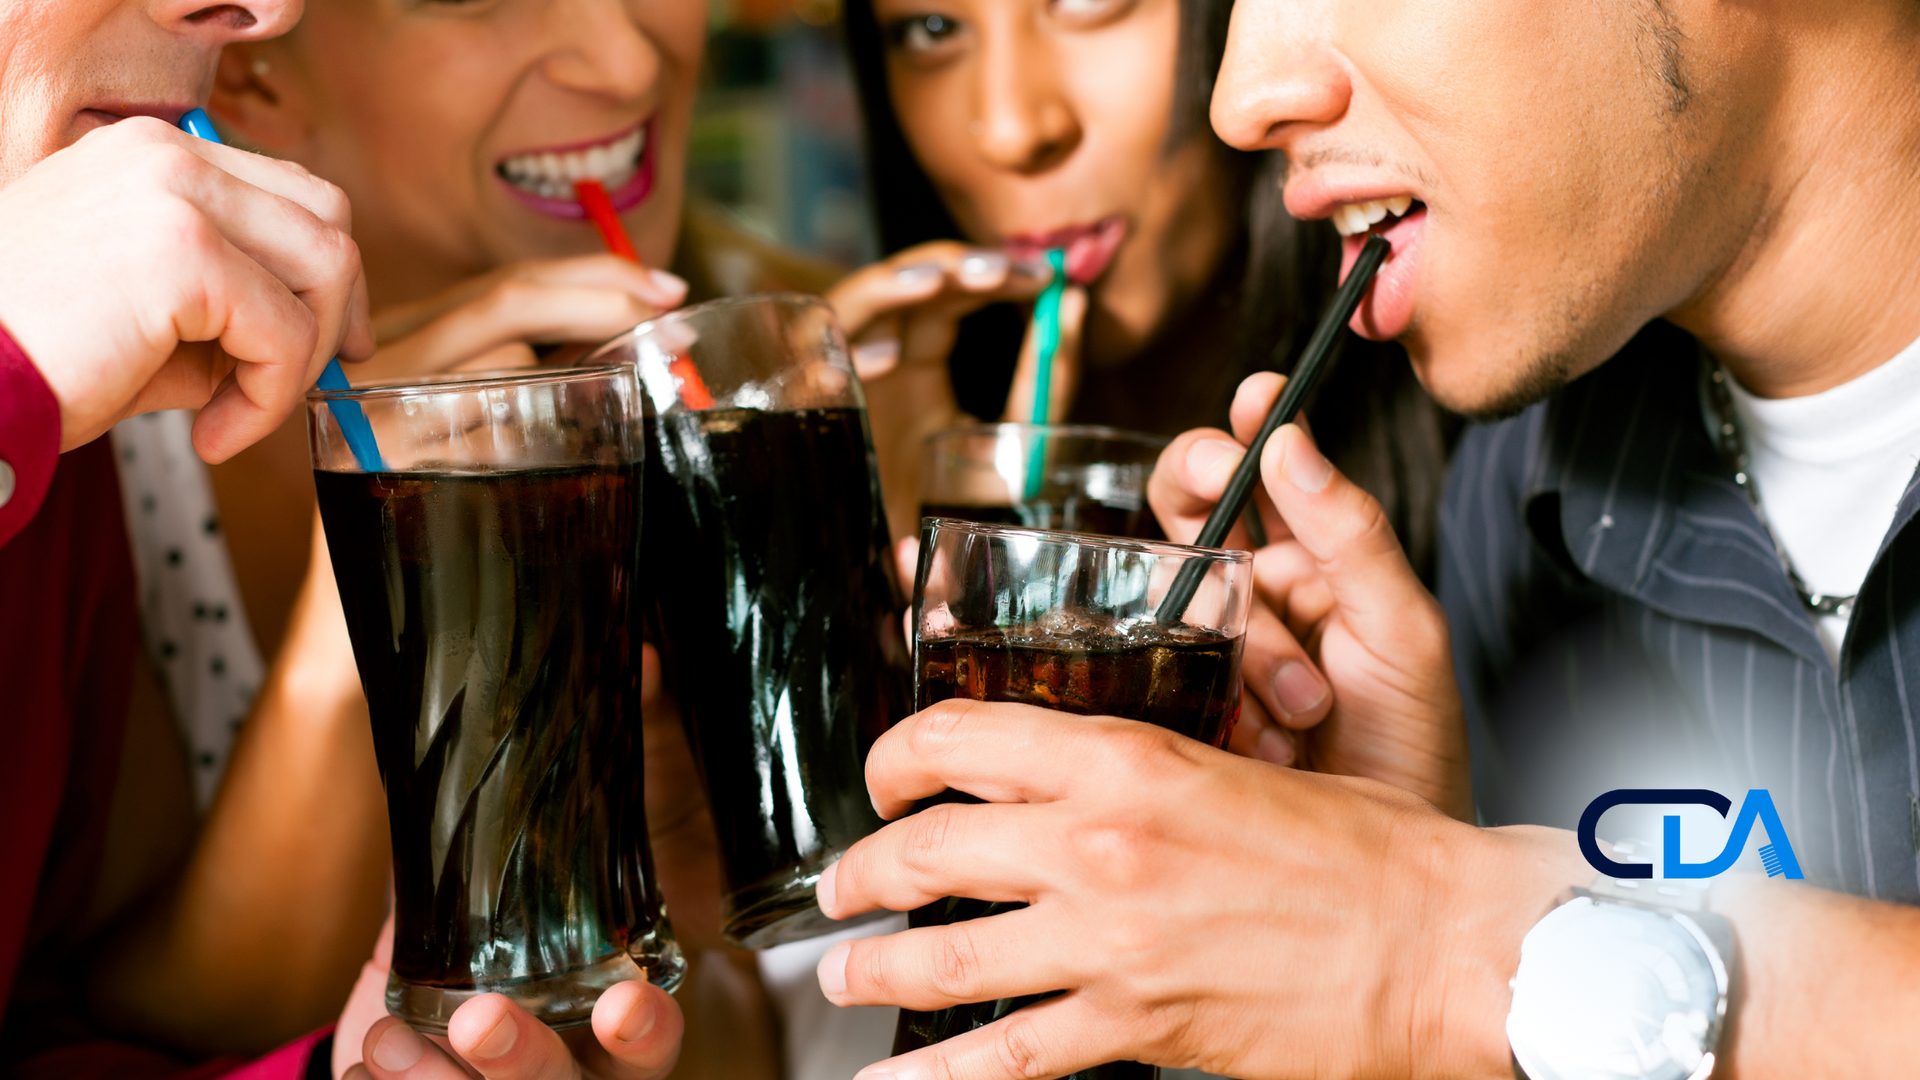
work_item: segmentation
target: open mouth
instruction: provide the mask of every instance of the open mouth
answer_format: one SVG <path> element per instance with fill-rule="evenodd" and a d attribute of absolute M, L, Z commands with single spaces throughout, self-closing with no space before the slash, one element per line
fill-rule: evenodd
<path fill-rule="evenodd" d="M 1343 205 L 1335 209 L 1331 218 L 1340 236 L 1349 237 L 1371 232 L 1387 232 L 1401 218 L 1409 216 L 1415 209 L 1425 206 L 1407 195 Z"/>
<path fill-rule="evenodd" d="M 1341 278 L 1352 268 L 1368 235 L 1380 235 L 1392 245 L 1391 252 L 1350 323 L 1355 332 L 1378 341 L 1398 337 L 1410 327 L 1413 317 L 1428 214 L 1427 204 L 1410 196 L 1402 195 L 1339 205 L 1329 215 L 1343 239 Z"/>
<path fill-rule="evenodd" d="M 597 181 L 607 190 L 616 210 L 625 211 L 643 200 L 651 186 L 650 123 L 643 123 L 619 135 L 595 141 L 527 151 L 504 158 L 495 167 L 496 174 L 512 192 L 534 208 L 556 216 L 574 218 L 583 216 L 573 186 L 583 180 Z"/>

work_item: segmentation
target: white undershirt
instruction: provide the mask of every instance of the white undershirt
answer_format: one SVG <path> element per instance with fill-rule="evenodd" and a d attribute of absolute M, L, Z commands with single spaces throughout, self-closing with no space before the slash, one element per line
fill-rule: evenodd
<path fill-rule="evenodd" d="M 1771 525 L 1802 581 L 1814 592 L 1845 596 L 1858 592 L 1920 460 L 1920 341 L 1916 341 L 1885 363 L 1851 381 L 1821 393 L 1785 399 L 1760 399 L 1730 377 L 1728 383 L 1749 458 L 1749 471 Z M 1848 621 L 1837 614 L 1816 618 L 1816 628 L 1829 657 L 1836 662 Z"/>

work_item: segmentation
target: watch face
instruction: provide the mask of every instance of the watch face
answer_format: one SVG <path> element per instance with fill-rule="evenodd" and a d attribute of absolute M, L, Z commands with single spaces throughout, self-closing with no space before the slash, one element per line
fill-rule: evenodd
<path fill-rule="evenodd" d="M 1716 1030 L 1724 1005 L 1722 970 L 1686 925 L 1660 912 L 1579 897 L 1555 909 L 1525 937 L 1507 1030 L 1517 1062 L 1531 1080 L 1688 1080 L 1711 1072 L 1711 1036 Z"/>

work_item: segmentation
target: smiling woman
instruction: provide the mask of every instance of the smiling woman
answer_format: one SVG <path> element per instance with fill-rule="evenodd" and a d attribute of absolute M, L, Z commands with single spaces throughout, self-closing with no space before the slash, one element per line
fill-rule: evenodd
<path fill-rule="evenodd" d="M 702 0 L 314 0 L 287 37 L 238 43 L 221 54 L 209 109 L 232 142 L 298 163 L 346 191 L 373 308 L 378 351 L 347 370 L 354 381 L 561 359 L 703 292 L 706 260 L 755 260 L 754 286 L 820 287 L 820 268 L 734 239 L 683 206 L 686 145 L 707 17 Z M 189 523 L 212 539 L 185 552 L 230 565 L 237 605 L 187 604 L 176 620 L 142 609 L 153 657 L 136 681 L 128 755 L 139 742 L 147 802 L 118 811 L 107 857 L 111 890 L 131 896 L 177 876 L 199 905 L 162 912 L 136 929 L 143 949 L 104 956 L 95 977 L 93 1006 L 115 1029 L 201 1052 L 253 1051 L 332 1020 L 357 976 L 388 904 L 382 814 L 364 704 L 324 551 L 313 539 L 313 490 L 304 427 L 299 419 L 208 472 L 211 509 Z M 707 820 L 670 704 L 648 703 L 645 752 L 663 782 L 647 784 L 655 849 L 681 941 L 695 950 L 718 939 L 718 877 Z M 152 628 L 212 619 L 228 628 L 213 673 L 242 671 L 224 652 L 241 640 L 271 668 L 223 704 L 218 727 L 234 744 L 224 780 L 212 759 L 193 779 L 221 784 L 190 860 L 177 854 L 196 828 L 187 791 L 168 765 L 180 748 L 170 729 L 203 709 L 177 685 L 159 685 L 152 672 L 191 649 Z M 750 962 L 712 950 L 696 957 L 683 995 L 690 1024 L 679 1062 L 687 1073 L 756 1076 L 775 1067 Z M 607 255 L 571 189 L 582 178 L 601 182 L 645 266 Z M 200 462 L 176 446 L 177 469 L 150 501 L 166 507 Z M 267 843 L 278 827 L 298 833 L 299 843 Z M 129 514 L 135 533 L 162 514 Z M 342 1040 L 343 1065 L 360 1052 L 354 1038 Z M 326 808 L 296 812 L 302 791 Z M 161 545 L 165 566 L 179 565 L 179 549 Z"/>

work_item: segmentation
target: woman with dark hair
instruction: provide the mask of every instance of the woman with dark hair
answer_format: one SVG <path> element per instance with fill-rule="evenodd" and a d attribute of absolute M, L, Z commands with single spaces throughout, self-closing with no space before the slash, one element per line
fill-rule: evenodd
<path fill-rule="evenodd" d="M 1206 115 L 1225 42 L 1231 0 L 848 0 L 846 28 L 866 126 L 873 194 L 886 260 L 843 281 L 829 294 L 847 326 L 868 390 L 896 535 L 912 535 L 920 438 L 964 417 L 1028 419 L 1032 348 L 1020 347 L 1029 305 L 1047 275 L 1032 257 L 1046 247 L 1065 247 L 1071 287 L 1063 304 L 1064 340 L 1052 398 L 1056 421 L 1103 424 L 1170 435 L 1198 426 L 1224 426 L 1231 397 L 1247 374 L 1290 367 L 1337 281 L 1340 239 L 1327 224 L 1295 222 L 1281 206 L 1282 158 L 1233 150 L 1215 138 Z M 1339 467 L 1379 498 L 1423 574 L 1432 562 L 1435 507 L 1455 426 L 1424 394 L 1398 346 L 1349 338 L 1342 361 L 1310 410 L 1317 438 Z"/>
<path fill-rule="evenodd" d="M 1169 435 L 1200 426 L 1225 427 L 1236 387 L 1252 372 L 1290 367 L 1334 288 L 1341 241 L 1327 224 L 1294 222 L 1281 205 L 1279 155 L 1238 153 L 1215 138 L 1207 118 L 1214 76 L 1223 55 L 1231 0 L 847 0 L 846 27 L 867 130 L 871 184 L 887 259 L 847 277 L 827 294 L 849 334 L 866 390 L 894 536 L 917 535 L 918 469 L 924 435 L 969 419 L 1028 419 L 1035 388 L 1034 342 L 1023 339 L 1031 303 L 1051 274 L 1036 256 L 1063 247 L 1068 278 L 1050 400 L 1053 421 L 1103 424 Z M 1398 346 L 1354 339 L 1310 412 L 1319 442 L 1340 467 L 1380 499 L 1417 565 L 1431 566 L 1435 510 L 1454 426 L 1426 397 Z M 887 1055 L 895 1019 L 888 1009 L 833 1009 L 819 993 L 812 966 L 833 938 L 775 949 L 760 968 L 784 1015 L 788 1080 L 843 1076 Z M 1300 728 L 1323 716 L 1331 698 L 1317 675 L 1298 665 L 1262 675 L 1264 687 L 1247 695 L 1234 749 L 1281 763 L 1294 761 L 1294 742 L 1270 723 L 1263 700 Z"/>

